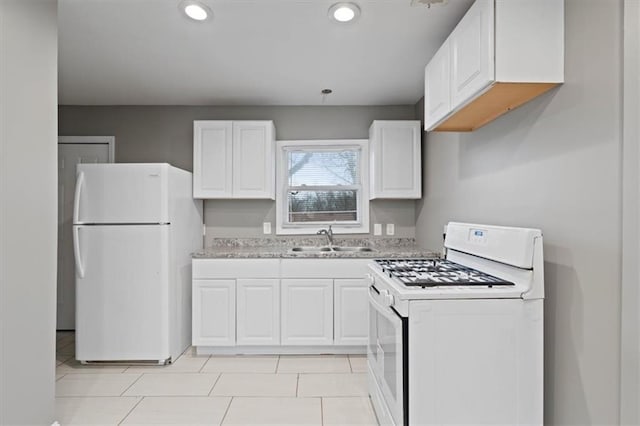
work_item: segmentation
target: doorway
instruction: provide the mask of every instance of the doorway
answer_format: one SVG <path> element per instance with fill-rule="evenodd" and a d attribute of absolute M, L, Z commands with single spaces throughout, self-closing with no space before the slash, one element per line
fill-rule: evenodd
<path fill-rule="evenodd" d="M 58 142 L 58 227 L 57 292 L 57 307 L 56 330 L 75 330 L 75 263 L 73 251 L 72 229 L 74 200 L 76 181 L 76 166 L 81 163 L 114 163 L 114 152 L 115 138 L 111 136 L 89 137 L 76 136 L 72 137 L 59 137 Z"/>

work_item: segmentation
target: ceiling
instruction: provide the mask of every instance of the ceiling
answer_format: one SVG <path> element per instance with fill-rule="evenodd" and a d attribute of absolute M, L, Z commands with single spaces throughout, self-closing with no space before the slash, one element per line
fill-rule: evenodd
<path fill-rule="evenodd" d="M 178 9 L 179 0 L 59 0 L 59 104 L 64 105 L 395 105 L 416 103 L 423 95 L 423 68 L 471 4 L 473 0 L 449 0 L 445 5 L 411 6 L 411 0 L 355 0 L 363 11 L 357 22 L 341 25 L 328 19 L 327 10 L 336 1 L 316 0 L 203 0 L 213 11 L 215 19 L 202 23 L 191 21 Z M 333 93 L 323 97 L 320 92 L 325 88 L 333 89 Z"/>

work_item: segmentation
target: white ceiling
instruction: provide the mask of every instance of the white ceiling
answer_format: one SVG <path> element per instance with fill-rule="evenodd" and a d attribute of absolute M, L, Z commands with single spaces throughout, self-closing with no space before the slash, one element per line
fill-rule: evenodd
<path fill-rule="evenodd" d="M 450 0 L 446 5 L 410 6 L 411 0 L 356 0 L 362 11 L 358 22 L 342 25 L 329 21 L 326 11 L 335 1 L 317 0 L 203 0 L 214 12 L 214 20 L 203 23 L 190 21 L 178 9 L 179 0 L 59 0 L 59 103 L 65 105 L 386 105 L 416 103 L 422 96 L 424 66 L 471 4 L 472 0 Z M 324 88 L 331 88 L 335 92 L 324 99 L 320 92 Z"/>

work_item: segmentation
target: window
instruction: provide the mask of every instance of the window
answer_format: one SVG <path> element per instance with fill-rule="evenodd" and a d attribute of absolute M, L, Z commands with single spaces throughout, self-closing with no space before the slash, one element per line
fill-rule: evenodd
<path fill-rule="evenodd" d="M 277 234 L 315 234 L 317 230 L 332 225 L 336 233 L 369 233 L 369 204 L 367 183 L 368 179 L 368 140 L 328 140 L 326 141 L 278 141 L 278 157 Z"/>

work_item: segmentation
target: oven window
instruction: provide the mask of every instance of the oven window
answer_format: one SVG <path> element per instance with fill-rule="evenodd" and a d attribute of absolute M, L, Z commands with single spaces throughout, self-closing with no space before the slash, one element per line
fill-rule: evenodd
<path fill-rule="evenodd" d="M 400 339 L 402 339 L 402 335 L 397 332 L 397 329 L 392 322 L 377 312 L 378 337 L 377 340 L 383 354 L 383 379 L 387 386 L 393 399 L 397 401 L 397 393 L 396 384 L 398 381 L 398 375 L 403 373 L 397 370 L 397 367 L 401 361 L 402 354 L 396 352 L 398 347 L 403 345 L 398 345 Z"/>

